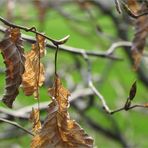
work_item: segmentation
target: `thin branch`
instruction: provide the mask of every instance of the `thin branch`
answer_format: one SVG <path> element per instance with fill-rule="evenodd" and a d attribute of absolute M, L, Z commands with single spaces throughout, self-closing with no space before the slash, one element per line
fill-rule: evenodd
<path fill-rule="evenodd" d="M 17 123 L 12 121 L 10 121 L 6 119 L 0 118 L 0 121 L 2 121 L 6 123 L 10 124 L 17 127 L 22 130 L 31 135 L 34 136 L 34 134 L 23 127 Z"/>
<path fill-rule="evenodd" d="M 82 55 L 82 53 L 84 53 L 89 56 L 99 57 L 101 58 L 105 58 L 109 59 L 116 60 L 120 61 L 124 59 L 122 59 L 113 55 L 107 54 L 106 52 L 102 52 L 94 51 L 90 50 L 90 51 L 88 50 L 77 48 L 64 45 L 62 45 L 58 48 L 62 51 L 68 52 L 72 54 Z M 30 43 L 34 43 L 36 42 L 35 38 L 28 35 L 22 34 L 22 38 L 26 41 Z M 46 47 L 50 48 L 51 49 L 56 49 L 56 46 L 47 42 Z M 5 31 L 7 29 L 1 26 L 0 27 L 0 31 L 4 33 Z"/>
<path fill-rule="evenodd" d="M 55 75 L 57 75 L 57 60 L 58 56 L 59 46 L 57 44 L 56 48 L 57 47 L 55 54 L 55 62 L 54 60 L 55 66 Z"/>
<path fill-rule="evenodd" d="M 89 83 L 89 85 L 92 90 L 96 95 L 96 97 L 97 95 L 100 100 L 102 104 L 103 108 L 106 112 L 110 114 L 111 112 L 111 111 L 108 106 L 104 98 L 101 94 L 96 88 L 93 84 L 91 80 Z"/>
<path fill-rule="evenodd" d="M 55 45 L 59 45 L 63 44 L 68 40 L 69 36 L 69 35 L 59 40 L 55 40 L 35 30 L 37 29 L 34 27 L 29 28 L 22 26 L 14 24 L 8 21 L 0 16 L 0 21 L 4 23 L 6 25 L 10 27 L 17 28 L 18 28 L 27 32 L 31 32 L 37 34 L 38 34 L 44 37 L 50 41 Z"/>
<path fill-rule="evenodd" d="M 88 70 L 88 84 L 89 86 L 96 96 L 98 96 L 98 97 L 101 102 L 104 109 L 107 113 L 110 113 L 111 112 L 108 106 L 107 105 L 107 104 L 104 98 L 98 90 L 97 92 L 97 90 L 93 84 L 92 80 L 91 71 L 91 65 L 90 61 L 88 57 L 85 53 L 82 52 L 83 57 L 85 60 L 87 64 Z"/>
<path fill-rule="evenodd" d="M 132 45 L 132 43 L 127 41 L 118 41 L 120 42 L 116 42 L 111 45 L 107 51 L 107 54 L 110 54 L 108 55 L 112 54 L 113 54 L 113 53 L 117 48 L 122 47 L 131 47 Z"/>
<path fill-rule="evenodd" d="M 116 7 L 117 10 L 120 15 L 122 11 L 120 5 L 120 4 L 118 0 L 114 0 Z"/>
<path fill-rule="evenodd" d="M 144 105 L 138 104 L 131 106 L 127 108 L 123 107 L 122 107 L 111 112 L 109 113 L 112 114 L 125 110 L 126 111 L 130 110 L 134 108 L 148 108 Z"/>

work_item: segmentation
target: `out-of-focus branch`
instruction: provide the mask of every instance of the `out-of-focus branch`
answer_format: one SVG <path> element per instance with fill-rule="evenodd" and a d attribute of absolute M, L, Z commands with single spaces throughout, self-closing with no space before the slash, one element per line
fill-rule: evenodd
<path fill-rule="evenodd" d="M 0 118 L 0 121 L 10 124 L 14 126 L 15 126 L 20 129 L 33 136 L 34 136 L 34 134 L 23 127 L 17 123 L 6 119 Z"/>
<path fill-rule="evenodd" d="M 127 17 L 124 17 L 124 14 L 122 19 L 117 16 L 113 14 L 112 8 L 106 6 L 101 3 L 101 1 L 94 0 L 88 1 L 90 0 L 86 0 L 101 10 L 101 12 L 108 16 L 112 19 L 112 23 L 113 22 L 116 29 L 117 34 L 121 39 L 126 41 L 127 39 L 128 41 L 128 33 L 127 35 L 128 31 L 127 32 L 128 28 L 128 24 L 123 22 L 127 22 Z M 141 65 L 137 71 L 138 76 L 142 83 L 147 87 L 148 87 L 148 77 L 146 73 L 145 75 L 145 70 L 143 70 L 143 65 L 142 67 L 143 61 Z M 130 47 L 124 46 L 124 49 L 128 56 L 131 62 L 132 64 L 133 62 L 133 61 L 131 57 Z M 122 24 L 121 22 L 122 20 Z"/>
<path fill-rule="evenodd" d="M 91 89 L 94 93 L 99 99 L 101 102 L 104 109 L 107 113 L 110 113 L 111 112 L 108 106 L 107 105 L 107 104 L 104 98 L 98 90 L 97 92 L 97 90 L 93 84 L 92 80 L 91 71 L 91 65 L 90 61 L 88 57 L 85 53 L 82 53 L 83 56 L 87 64 L 88 70 L 88 84 Z"/>
<path fill-rule="evenodd" d="M 1 107 L 0 108 L 0 114 L 4 117 L 2 118 L 8 119 L 12 117 L 20 119 L 28 119 L 29 117 L 29 115 L 32 110 L 32 108 L 36 108 L 38 107 L 38 103 L 35 104 L 31 105 L 30 105 L 26 107 L 20 108 L 22 109 L 14 110 L 8 109 Z M 70 102 L 72 102 L 76 100 L 77 98 L 84 97 L 88 96 L 93 94 L 92 90 L 89 88 L 82 88 L 80 91 L 79 89 L 74 91 L 69 98 Z M 46 102 L 41 102 L 40 105 L 40 111 L 44 110 L 48 108 L 48 104 L 51 102 L 48 101 Z"/>
<path fill-rule="evenodd" d="M 96 88 L 93 84 L 92 80 L 91 69 L 91 65 L 90 61 L 88 57 L 85 53 L 82 53 L 83 57 L 85 60 L 87 64 L 88 74 L 88 84 L 89 86 L 92 90 L 97 97 L 98 95 L 98 97 L 102 104 L 103 108 L 107 113 L 112 114 L 116 113 L 123 110 L 127 111 L 132 109 L 135 108 L 140 107 L 144 108 L 148 108 L 148 104 L 140 105 L 138 104 L 131 106 L 131 103 L 134 97 L 135 97 L 136 91 L 136 80 L 133 84 L 130 90 L 129 97 L 128 97 L 126 102 L 124 106 L 118 109 L 111 111 L 106 102 L 104 97 L 101 94 Z M 117 47 L 115 46 L 120 45 L 120 43 L 118 44 L 113 44 L 109 50 L 108 49 L 109 53 L 111 53 L 116 49 L 113 47 Z M 126 46 L 130 46 L 129 43 L 130 42 L 124 42 L 128 45 Z"/>
<path fill-rule="evenodd" d="M 113 130 L 107 129 L 107 128 L 102 126 L 99 124 L 95 122 L 82 111 L 78 107 L 74 105 L 75 106 L 73 106 L 80 115 L 89 126 L 96 131 L 100 132 L 101 133 L 107 137 L 114 140 L 118 142 L 124 147 L 129 147 L 129 145 L 125 139 L 124 139 L 123 135 L 120 134 L 122 133 L 116 132 L 111 131 Z"/>
<path fill-rule="evenodd" d="M 108 50 L 107 48 L 107 54 L 113 54 L 113 53 L 117 48 L 122 47 L 131 47 L 132 45 L 132 43 L 127 41 L 118 41 L 120 42 L 116 42 L 112 44 L 109 48 Z"/>

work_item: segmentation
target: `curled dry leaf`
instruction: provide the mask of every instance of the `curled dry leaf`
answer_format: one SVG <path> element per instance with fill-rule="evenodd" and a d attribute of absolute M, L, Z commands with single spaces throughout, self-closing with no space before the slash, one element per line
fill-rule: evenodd
<path fill-rule="evenodd" d="M 34 44 L 32 44 L 32 50 L 25 54 L 26 59 L 25 64 L 25 71 L 22 78 L 22 87 L 25 94 L 26 95 L 28 96 L 33 94 L 36 97 L 34 98 L 38 98 L 38 87 L 42 85 L 45 79 L 44 74 L 45 72 L 44 67 L 42 63 L 40 63 L 40 58 L 44 56 L 45 54 L 45 38 L 39 35 L 37 35 L 36 40 L 37 38 L 37 42 Z"/>
<path fill-rule="evenodd" d="M 48 110 L 48 114 L 46 118 L 40 131 L 33 137 L 31 145 L 31 148 L 92 148 L 93 146 L 93 139 L 87 135 L 81 127 L 74 120 L 70 119 L 69 115 L 67 110 L 69 105 L 68 98 L 70 94 L 68 90 L 63 87 L 58 76 L 56 76 L 55 79 L 54 85 L 53 87 L 49 89 L 49 92 L 52 97 L 52 101 L 49 106 Z"/>
<path fill-rule="evenodd" d="M 33 126 L 32 131 L 34 134 L 38 132 L 39 130 L 40 128 L 41 130 L 40 114 L 40 113 L 38 109 L 34 109 L 33 107 L 31 114 L 30 115 L 30 119 L 33 123 Z"/>
<path fill-rule="evenodd" d="M 14 101 L 19 92 L 18 90 L 20 85 L 22 81 L 22 78 L 21 78 L 24 71 L 24 63 L 25 59 L 24 56 L 24 52 L 22 44 L 21 34 L 19 29 L 15 28 L 10 28 L 6 30 L 4 39 L 0 42 L 0 48 L 2 55 L 4 59 L 4 62 L 6 66 L 6 85 L 5 89 L 6 91 L 2 99 L 2 100 L 8 107 L 12 108 L 13 101 Z"/>
<path fill-rule="evenodd" d="M 140 17 L 138 17 L 135 21 L 135 27 L 136 31 L 135 36 L 133 40 L 131 49 L 132 55 L 132 57 L 134 61 L 134 69 L 137 70 L 139 66 L 142 56 L 144 48 L 146 43 L 146 39 L 148 35 L 148 15 L 144 15 Z M 146 5 L 142 5 L 139 11 L 138 10 L 138 14 L 139 14 L 143 13 L 146 9 Z"/>

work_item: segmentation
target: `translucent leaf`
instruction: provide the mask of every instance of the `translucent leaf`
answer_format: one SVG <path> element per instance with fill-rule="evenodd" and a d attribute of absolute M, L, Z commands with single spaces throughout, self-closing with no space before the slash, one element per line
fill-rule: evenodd
<path fill-rule="evenodd" d="M 25 66 L 25 73 L 23 75 L 22 87 L 25 94 L 26 95 L 28 96 L 33 94 L 36 97 L 34 98 L 38 98 L 38 90 L 40 85 L 41 87 L 45 79 L 45 75 L 44 77 L 45 72 L 43 64 L 40 62 L 40 58 L 44 56 L 45 54 L 45 38 L 39 35 L 37 35 L 37 40 L 36 44 L 32 44 L 32 50 L 25 54 L 26 59 Z"/>

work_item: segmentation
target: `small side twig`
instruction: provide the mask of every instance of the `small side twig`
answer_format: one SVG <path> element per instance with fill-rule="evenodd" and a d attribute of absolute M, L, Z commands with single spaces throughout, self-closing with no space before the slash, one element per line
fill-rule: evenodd
<path fill-rule="evenodd" d="M 134 108 L 148 108 L 144 105 L 138 104 L 131 106 L 127 108 L 123 107 L 122 107 L 111 112 L 109 113 L 112 114 L 125 110 L 126 111 L 128 111 Z"/>
<path fill-rule="evenodd" d="M 142 104 L 144 105 L 138 104 L 131 106 L 133 100 L 136 94 L 137 89 L 136 82 L 136 80 L 131 87 L 129 94 L 129 96 L 128 96 L 124 106 L 111 112 L 111 114 L 113 114 L 119 112 L 123 110 L 127 111 L 132 109 L 134 108 L 141 107 L 139 108 L 143 107 L 141 108 L 147 108 L 148 106 L 148 104 Z"/>

